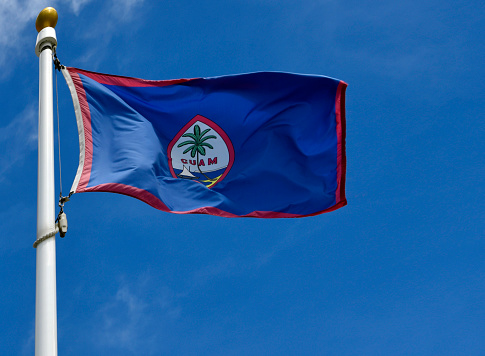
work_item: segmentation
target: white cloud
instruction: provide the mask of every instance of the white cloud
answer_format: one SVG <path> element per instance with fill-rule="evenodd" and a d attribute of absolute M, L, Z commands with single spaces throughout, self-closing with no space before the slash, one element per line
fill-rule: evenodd
<path fill-rule="evenodd" d="M 105 305 L 102 310 L 103 320 L 102 328 L 103 332 L 103 342 L 107 343 L 112 346 L 116 345 L 134 351 L 139 338 L 138 333 L 141 328 L 143 328 L 145 320 L 144 315 L 147 308 L 146 302 L 135 295 L 128 285 L 121 285 L 112 301 Z"/>
<path fill-rule="evenodd" d="M 29 330 L 26 334 L 27 334 L 24 338 L 24 342 L 21 349 L 21 355 L 32 355 L 35 349 L 35 326 L 33 322 Z"/>
<path fill-rule="evenodd" d="M 190 288 L 202 288 L 211 283 L 214 279 L 231 278 L 234 276 L 243 275 L 249 271 L 255 271 L 271 263 L 273 258 L 278 255 L 283 251 L 289 249 L 294 245 L 312 234 L 303 235 L 299 233 L 300 226 L 303 222 L 294 222 L 292 227 L 286 229 L 284 233 L 282 232 L 279 239 L 273 241 L 272 245 L 265 248 L 259 248 L 251 254 L 243 258 L 237 255 L 227 256 L 220 260 L 218 260 L 193 272 L 190 281 Z"/>
<path fill-rule="evenodd" d="M 108 58 L 111 58 L 112 53 L 109 49 L 109 45 L 114 37 L 120 33 L 120 27 L 125 26 L 129 23 L 130 30 L 135 31 L 142 23 L 135 21 L 139 18 L 140 14 L 136 13 L 137 16 L 133 16 L 144 0 L 113 0 L 108 2 L 100 4 L 98 11 L 85 18 L 84 25 L 90 31 L 83 31 L 76 34 L 82 42 L 89 43 L 89 46 L 85 46 L 81 55 L 76 58 L 76 64 L 71 65 L 82 66 L 89 65 L 89 70 L 96 70 L 100 64 Z M 78 0 L 77 3 L 83 3 L 91 0 Z"/>
<path fill-rule="evenodd" d="M 125 21 L 130 19 L 130 15 L 132 19 L 133 18 L 132 13 L 135 7 L 143 3 L 144 0 L 115 0 L 112 4 L 112 11 L 115 16 L 116 17 L 121 20 Z"/>
<path fill-rule="evenodd" d="M 10 68 L 10 72 L 3 71 L 2 75 L 10 73 L 14 68 L 4 65 L 12 55 L 18 55 L 23 48 L 30 45 L 32 52 L 35 39 L 35 20 L 40 11 L 47 6 L 67 8 L 76 16 L 80 14 L 84 6 L 92 0 L 71 0 L 67 1 L 57 0 L 0 0 L 0 36 L 0 44 L 3 50 L 0 53 L 0 66 Z M 108 20 L 103 14 L 103 21 L 99 21 L 104 27 L 103 32 L 115 32 L 119 21 L 125 22 L 131 20 L 130 16 L 136 7 L 144 2 L 142 0 L 114 0 L 107 5 L 112 15 Z"/>
<path fill-rule="evenodd" d="M 14 164 L 22 159 L 30 152 L 36 149 L 37 145 L 37 120 L 38 116 L 36 108 L 34 105 L 29 105 L 23 112 L 18 115 L 6 126 L 0 128 L 0 149 L 2 153 L 0 156 L 0 182 L 4 179 L 5 175 L 4 173 L 10 169 Z"/>
<path fill-rule="evenodd" d="M 75 15 L 78 15 L 81 9 L 81 7 L 90 2 L 92 0 L 71 0 L 71 8 Z"/>
<path fill-rule="evenodd" d="M 0 21 L 0 44 L 3 50 L 0 53 L 0 66 L 9 68 L 13 70 L 12 66 L 4 66 L 5 62 L 14 55 L 17 55 L 21 50 L 30 44 L 32 52 L 35 41 L 35 20 L 40 11 L 46 7 L 51 6 L 55 7 L 60 6 L 68 6 L 77 16 L 83 5 L 92 0 L 71 0 L 67 1 L 53 0 L 0 0 L 0 17 L 3 21 Z"/>
<path fill-rule="evenodd" d="M 165 325 L 179 317 L 181 309 L 174 304 L 174 293 L 167 288 L 156 288 L 156 283 L 149 277 L 144 276 L 132 283 L 123 278 L 116 293 L 112 298 L 99 308 L 96 314 L 94 325 L 100 325 L 92 336 L 100 349 L 115 349 L 128 351 L 134 354 L 155 354 L 160 348 L 159 342 L 163 342 L 163 334 Z M 152 293 L 155 288 L 157 293 Z"/>
<path fill-rule="evenodd" d="M 14 46 L 19 40 L 21 31 L 25 28 L 28 22 L 31 22 L 34 27 L 34 20 L 37 14 L 35 9 L 40 8 L 42 1 L 38 0 L 34 0 L 22 2 L 15 0 L 2 0 L 0 3 L 0 18 L 3 18 L 0 22 L 0 44 L 8 48 Z M 5 54 L 2 54 L 2 59 L 4 59 Z M 4 53 L 7 51 L 1 51 Z"/>

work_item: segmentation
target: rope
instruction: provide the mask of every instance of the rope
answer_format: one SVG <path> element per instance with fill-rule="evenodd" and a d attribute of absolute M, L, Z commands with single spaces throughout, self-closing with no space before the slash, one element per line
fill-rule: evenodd
<path fill-rule="evenodd" d="M 60 61 L 57 56 L 56 50 L 57 46 L 54 46 L 53 51 L 53 61 L 55 66 L 56 96 L 57 120 L 57 126 L 58 148 L 59 170 L 60 189 L 59 202 L 60 212 L 59 214 L 63 213 L 63 207 L 65 202 L 69 201 L 69 199 L 73 193 L 71 192 L 68 196 L 64 197 L 62 193 L 62 186 L 63 188 L 62 179 L 61 151 L 60 127 L 59 103 L 58 96 L 58 88 L 57 71 L 61 71 L 60 70 L 65 67 L 60 63 Z"/>
<path fill-rule="evenodd" d="M 62 174 L 61 155 L 61 151 L 60 128 L 60 120 L 59 109 L 58 90 L 58 86 L 57 71 L 59 71 L 63 66 L 61 65 L 56 52 L 56 46 L 54 46 L 53 51 L 53 60 L 55 67 L 55 80 L 56 98 L 57 120 L 57 128 L 58 150 L 59 169 L 60 191 L 60 201 L 62 198 L 62 186 L 63 188 L 62 181 Z"/>
<path fill-rule="evenodd" d="M 62 179 L 61 158 L 61 151 L 60 130 L 60 126 L 59 111 L 58 92 L 58 88 L 57 71 L 55 71 L 56 91 L 56 97 L 57 117 L 57 127 L 58 147 L 59 168 L 60 189 L 60 196 L 62 199 L 62 187 L 63 187 L 62 183 Z M 53 55 L 56 56 L 56 54 Z"/>
<path fill-rule="evenodd" d="M 49 238 L 53 237 L 59 232 L 59 228 L 56 226 L 55 230 L 51 232 L 36 240 L 33 245 L 34 248 L 38 248 L 36 247 L 42 242 L 48 239 Z"/>
<path fill-rule="evenodd" d="M 55 77 L 57 117 L 57 129 L 58 147 L 59 169 L 60 192 L 59 203 L 60 211 L 55 221 L 56 225 L 54 230 L 48 233 L 35 241 L 33 245 L 36 249 L 38 245 L 49 238 L 54 237 L 59 231 L 62 237 L 64 237 L 67 231 L 67 221 L 65 213 L 63 211 L 64 204 L 67 202 L 73 193 L 71 192 L 68 196 L 64 197 L 62 194 L 62 179 L 61 156 L 60 126 L 59 104 L 58 95 L 58 88 L 57 71 L 58 71 L 65 66 L 61 65 L 56 53 L 56 46 L 54 46 L 53 51 L 53 61 L 56 69 L 55 73 Z"/>

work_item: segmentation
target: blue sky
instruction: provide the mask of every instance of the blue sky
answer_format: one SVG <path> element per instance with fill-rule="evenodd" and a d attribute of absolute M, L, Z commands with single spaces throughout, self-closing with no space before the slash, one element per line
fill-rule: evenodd
<path fill-rule="evenodd" d="M 34 345 L 35 257 L 37 154 L 38 62 L 34 52 L 36 15 L 47 5 L 58 9 L 58 53 L 63 64 L 100 72 L 152 79 L 211 76 L 257 71 L 283 71 L 326 75 L 347 81 L 347 198 L 350 205 L 331 213 L 303 219 L 228 219 L 210 216 L 182 216 L 160 212 L 135 199 L 110 193 L 77 193 L 66 206 L 69 223 L 68 236 L 57 241 L 58 342 L 60 355 L 485 355 L 484 162 L 484 3 L 480 1 L 423 0 L 419 1 L 288 0 L 167 1 L 120 0 L 22 1 L 5 0 L 0 3 L 0 106 L 0 227 L 3 233 L 0 266 L 1 353 L 7 355 L 33 355 Z M 77 170 L 79 150 L 73 105 L 63 78 L 59 76 L 63 189 L 67 193 Z"/>

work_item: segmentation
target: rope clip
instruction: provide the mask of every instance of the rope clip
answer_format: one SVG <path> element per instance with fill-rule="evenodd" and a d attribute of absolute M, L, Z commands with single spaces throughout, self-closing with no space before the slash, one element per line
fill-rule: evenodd
<path fill-rule="evenodd" d="M 58 216 L 58 227 L 60 235 L 61 238 L 65 237 L 68 227 L 67 217 L 65 213 L 64 212 L 60 212 Z"/>
<path fill-rule="evenodd" d="M 56 70 L 60 71 L 66 67 L 60 63 L 60 61 L 57 56 L 56 50 L 57 46 L 54 46 L 53 51 L 53 60 L 55 67 Z"/>

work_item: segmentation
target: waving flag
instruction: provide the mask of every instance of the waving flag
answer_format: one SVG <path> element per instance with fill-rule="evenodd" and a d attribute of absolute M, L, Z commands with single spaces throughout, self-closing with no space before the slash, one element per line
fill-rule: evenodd
<path fill-rule="evenodd" d="M 345 205 L 345 82 L 326 77 L 274 72 L 261 72 L 220 77 L 155 81 L 103 74 L 67 67 L 63 73 L 72 94 L 79 132 L 80 150 L 80 163 L 72 189 L 72 193 L 96 191 L 120 193 L 137 198 L 160 210 L 175 213 L 199 213 L 230 217 L 254 217 L 269 218 L 310 216 L 334 210 Z"/>

